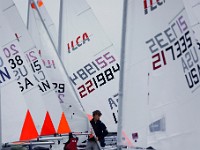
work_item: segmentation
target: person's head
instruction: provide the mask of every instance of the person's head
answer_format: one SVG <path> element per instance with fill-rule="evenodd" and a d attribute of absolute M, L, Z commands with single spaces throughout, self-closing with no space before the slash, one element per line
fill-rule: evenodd
<path fill-rule="evenodd" d="M 94 112 L 93 110 L 93 118 L 95 121 L 100 120 L 100 118 L 102 114 L 99 110 L 95 110 Z"/>
<path fill-rule="evenodd" d="M 74 137 L 73 136 L 72 132 L 71 131 L 69 134 L 69 139 Z"/>

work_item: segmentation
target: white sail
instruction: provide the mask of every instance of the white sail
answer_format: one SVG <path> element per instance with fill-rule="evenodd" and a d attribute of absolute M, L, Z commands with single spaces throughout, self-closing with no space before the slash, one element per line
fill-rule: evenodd
<path fill-rule="evenodd" d="M 2 135 L 1 137 L 2 141 L 0 142 L 5 143 L 17 141 L 34 139 L 38 136 L 36 128 L 34 124 L 31 124 L 34 126 L 29 126 L 32 131 L 26 132 L 27 130 L 25 128 L 25 122 L 26 118 L 29 119 L 31 118 L 27 118 L 31 116 L 31 115 L 25 103 L 24 97 L 23 96 L 20 92 L 17 81 L 16 81 L 11 69 L 7 66 L 9 64 L 6 64 L 6 60 L 3 60 L 1 56 L 1 63 L 2 63 L 0 68 L 1 72 L 1 124 L 1 131 Z M 28 137 L 25 137 L 25 133 L 26 135 Z M 25 129 L 26 131 L 24 132 L 23 132 Z M 6 78 L 5 76 L 6 73 Z"/>
<path fill-rule="evenodd" d="M 200 137 L 199 130 L 200 119 L 198 116 L 200 102 L 199 101 L 199 67 L 200 63 L 199 61 L 200 55 L 193 38 L 193 33 L 191 29 L 182 0 L 165 1 L 147 0 L 142 1 L 138 0 L 127 0 L 125 3 L 125 13 L 124 32 L 122 52 L 125 55 L 122 59 L 122 64 L 123 72 L 121 81 L 124 83 L 122 87 L 122 99 L 119 100 L 122 104 L 119 110 L 121 126 L 119 126 L 119 145 L 124 145 L 136 147 L 144 147 L 151 146 L 157 149 L 167 150 L 172 149 L 194 149 L 200 145 L 197 139 Z"/>
<path fill-rule="evenodd" d="M 42 94 L 43 101 L 48 112 L 46 114 L 44 124 L 41 132 L 40 135 L 54 134 L 65 128 L 69 129 L 65 116 L 63 113 L 56 94 L 46 72 L 45 73 L 44 66 L 40 58 L 38 51 L 30 37 L 22 20 L 20 17 L 15 5 L 12 0 L 1 0 L 1 6 L 4 14 L 11 27 L 13 32 L 16 33 L 16 34 L 19 39 L 19 44 L 23 51 L 26 57 L 27 61 L 32 69 L 35 78 L 38 82 L 39 89 L 41 96 Z M 65 125 L 64 127 L 62 126 Z"/>
<path fill-rule="evenodd" d="M 191 0 L 189 1 L 183 0 L 189 19 L 192 29 L 195 35 L 195 37 L 197 41 L 198 45 L 199 45 L 200 39 L 200 19 L 199 15 L 200 9 L 199 11 L 200 5 L 200 1 L 198 0 Z"/>
<path fill-rule="evenodd" d="M 124 1 L 128 3 L 123 5 L 125 5 L 124 12 L 127 22 L 124 17 L 123 21 L 124 25 L 124 30 L 122 30 L 123 35 L 122 39 L 124 43 L 124 47 L 122 47 L 121 58 L 121 68 L 123 69 L 120 75 L 120 98 L 122 94 L 123 98 L 120 100 L 119 107 L 119 123 L 120 130 L 118 130 L 118 135 L 120 135 L 120 140 L 118 141 L 118 145 L 125 145 L 130 147 L 133 146 L 146 147 L 147 143 L 147 129 L 148 121 L 147 123 L 148 111 L 148 81 L 149 61 L 148 57 L 149 55 L 147 50 L 147 52 L 142 49 L 144 45 L 142 36 L 143 28 L 137 23 L 144 20 L 140 17 L 143 15 L 143 11 L 141 12 L 138 10 L 141 9 L 140 1 L 133 1 Z"/>
<path fill-rule="evenodd" d="M 44 25 L 39 15 L 44 15 L 40 11 L 38 15 L 38 9 L 40 9 L 40 6 L 34 5 L 37 7 L 32 7 L 34 3 L 34 1 L 32 1 L 30 6 L 29 7 L 29 13 L 28 28 L 29 32 L 37 46 L 37 47 L 40 51 L 40 55 L 48 73 L 51 80 L 55 86 L 56 88 L 57 94 L 68 121 L 71 129 L 74 132 L 83 132 L 88 131 L 88 119 L 85 113 L 83 112 L 81 107 L 77 100 L 69 81 L 69 80 L 59 58 L 53 45 L 48 35 L 48 33 L 45 29 L 45 27 L 48 28 L 48 26 Z"/>
<path fill-rule="evenodd" d="M 18 87 L 25 99 L 25 101 L 27 105 L 35 123 L 38 132 L 39 134 L 41 130 L 43 125 L 46 113 L 46 109 L 42 101 L 42 98 L 38 91 L 38 87 L 37 83 L 29 66 L 27 62 L 23 52 L 19 44 L 16 34 L 11 31 L 9 24 L 6 20 L 6 19 L 2 17 L 1 27 L 0 34 L 2 35 L 0 38 L 1 47 L 7 62 L 9 63 L 8 67 L 12 67 L 11 68 L 16 79 L 18 84 Z"/>
<path fill-rule="evenodd" d="M 8 26 L 5 24 L 5 20 L 3 16 L 1 10 L 0 13 L 0 21 L 1 19 L 0 28 L 0 35 L 1 33 L 0 41 L 1 45 L 0 52 L 0 74 L 1 96 L 1 117 L 0 115 L 1 121 L 1 140 L 1 144 L 11 142 L 23 140 L 28 140 L 33 139 L 38 137 L 38 134 L 35 125 L 39 125 L 38 124 L 34 124 L 32 117 L 32 115 L 25 102 L 25 98 L 23 95 L 19 86 L 19 80 L 16 79 L 16 72 L 15 72 L 10 68 L 10 64 L 5 54 L 5 53 L 9 51 L 13 54 L 17 52 L 15 49 L 6 51 L 5 46 L 12 43 L 15 43 L 15 40 L 9 43 L 2 45 L 2 38 L 7 38 L 10 33 L 6 31 L 6 34 L 4 34 L 7 29 Z M 20 64 L 15 67 L 19 68 Z M 29 129 L 27 127 L 28 125 Z"/>
<path fill-rule="evenodd" d="M 2 118 L 1 116 L 0 119 L 0 148 L 2 148 Z M 0 86 L 0 117 L 2 114 L 2 113 L 1 109 L 2 111 L 1 107 L 2 105 L 1 106 L 2 103 L 1 96 L 2 98 L 1 94 L 2 96 L 1 91 L 1 84 Z M 3 61 L 2 60 L 2 62 L 3 62 Z M 2 65 L 1 64 L 1 66 L 2 66 Z"/>
<path fill-rule="evenodd" d="M 59 49 L 61 54 L 60 57 L 63 62 L 66 69 L 69 73 L 69 77 L 80 100 L 86 112 L 91 115 L 92 112 L 97 109 L 101 110 L 103 114 L 102 117 L 103 122 L 107 125 L 109 132 L 116 132 L 117 116 L 118 94 L 118 84 L 119 68 L 118 59 L 112 43 L 108 40 L 101 28 L 89 5 L 83 0 L 61 0 L 60 28 L 60 32 L 59 39 L 60 37 Z"/>
<path fill-rule="evenodd" d="M 200 19 L 199 14 L 200 1 L 198 0 L 191 0 L 189 1 L 183 0 L 184 4 L 189 16 L 189 18 L 190 20 L 192 16 L 193 17 L 197 19 L 198 21 Z"/>
<path fill-rule="evenodd" d="M 37 0 L 34 2 L 36 2 L 38 7 L 37 8 L 40 14 L 44 24 L 45 24 L 46 28 L 48 31 L 49 35 L 50 35 L 53 46 L 57 49 L 56 50 L 58 49 L 58 31 L 57 31 L 54 23 L 49 15 L 48 11 L 46 9 L 44 4 L 42 0 Z M 29 5 L 30 3 L 29 8 L 30 6 L 31 4 L 31 8 L 36 10 L 36 7 L 33 2 L 29 1 Z M 30 18 L 29 17 L 29 13 L 28 15 L 27 26 L 30 31 L 32 29 L 29 29 L 29 24 L 30 26 L 29 22 Z M 30 8 L 29 10 L 31 10 Z"/>

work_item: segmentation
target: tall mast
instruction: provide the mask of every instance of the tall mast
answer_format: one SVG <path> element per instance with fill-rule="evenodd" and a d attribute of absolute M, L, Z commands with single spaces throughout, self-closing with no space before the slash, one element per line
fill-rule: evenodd
<path fill-rule="evenodd" d="M 118 121 L 117 138 L 117 144 L 118 150 L 121 150 L 121 146 L 122 132 L 122 121 L 123 121 L 122 117 L 123 95 L 124 78 L 124 68 L 125 52 L 126 35 L 126 31 L 127 15 L 127 6 L 128 0 L 124 0 L 123 8 L 123 12 L 122 27 L 122 31 L 121 48 L 121 53 L 120 57 L 121 55 L 120 62 L 120 72 L 119 89 L 119 97 L 118 114 Z"/>
<path fill-rule="evenodd" d="M 27 30 L 29 26 L 29 18 L 30 8 L 31 0 L 28 0 L 28 5 L 27 18 Z"/>
<path fill-rule="evenodd" d="M 57 49 L 59 57 L 60 59 L 61 56 L 61 49 L 62 45 L 61 47 L 62 41 L 62 33 L 63 35 L 62 31 L 63 17 L 63 0 L 60 0 L 60 5 L 59 20 L 59 29 L 58 33 L 59 31 L 58 36 L 58 51 Z"/>
<path fill-rule="evenodd" d="M 2 102 L 1 95 L 1 84 L 0 87 L 0 149 L 2 149 L 2 108 L 1 110 L 2 106 L 1 100 Z"/>

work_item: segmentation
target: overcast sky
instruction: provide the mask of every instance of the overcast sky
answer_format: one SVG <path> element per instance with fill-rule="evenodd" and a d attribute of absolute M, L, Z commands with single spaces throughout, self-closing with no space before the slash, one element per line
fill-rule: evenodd
<path fill-rule="evenodd" d="M 121 24 L 122 18 L 122 14 L 123 0 L 86 0 L 93 10 L 97 18 L 101 24 L 107 35 L 110 40 L 111 40 L 118 51 L 120 50 L 121 42 L 121 28 L 122 22 Z M 58 26 L 58 20 L 59 4 L 59 0 L 43 0 L 44 3 L 46 7 L 56 26 Z M 27 1 L 29 0 L 14 0 L 21 14 L 24 21 L 26 22 L 27 12 Z"/>

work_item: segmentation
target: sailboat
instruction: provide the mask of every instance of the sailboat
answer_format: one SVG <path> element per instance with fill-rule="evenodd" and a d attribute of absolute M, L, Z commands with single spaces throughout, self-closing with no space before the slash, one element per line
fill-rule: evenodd
<path fill-rule="evenodd" d="M 28 28 L 29 32 L 37 46 L 39 50 L 40 55 L 48 73 L 51 80 L 55 86 L 57 91 L 58 97 L 60 99 L 60 103 L 69 123 L 72 132 L 87 133 L 89 130 L 89 124 L 88 119 L 81 106 L 81 103 L 79 103 L 77 98 L 73 90 L 67 75 L 68 75 L 66 70 L 64 68 L 62 63 L 57 55 L 55 43 L 53 43 L 54 40 L 51 41 L 51 35 L 49 32 L 50 30 L 48 24 L 44 21 L 48 20 L 47 13 L 45 19 L 42 11 L 38 11 L 43 9 L 44 6 L 45 5 L 38 3 L 42 1 L 36 1 L 30 0 L 29 11 L 28 24 Z"/>
<path fill-rule="evenodd" d="M 199 101 L 199 67 L 200 63 L 199 60 L 200 56 L 185 8 L 181 0 L 165 1 L 152 1 L 146 0 L 142 1 L 138 0 L 133 1 L 129 0 L 124 0 L 124 12 L 121 60 L 120 89 L 118 134 L 118 147 L 121 148 L 124 146 L 130 148 L 147 148 L 149 145 L 155 149 L 169 150 L 167 149 L 195 149 L 200 146 L 198 140 L 200 136 L 199 129 L 200 119 L 198 115 L 200 102 Z"/>
<path fill-rule="evenodd" d="M 26 103 L 25 97 L 19 86 L 19 82 L 23 80 L 17 80 L 16 77 L 16 72 L 14 72 L 11 64 L 8 60 L 8 54 L 14 55 L 14 53 L 18 53 L 18 57 L 21 54 L 16 50 L 14 46 L 10 46 L 13 48 L 11 49 L 5 49 L 9 44 L 13 45 L 15 44 L 17 40 L 13 38 L 13 41 L 9 42 L 7 37 L 9 37 L 10 33 L 4 17 L 1 11 L 0 12 L 0 20 L 2 21 L 0 25 L 0 35 L 1 33 L 0 41 L 1 45 L 0 52 L 0 80 L 1 96 L 0 103 L 1 101 L 0 116 L 0 134 L 1 132 L 0 139 L 0 148 L 1 148 L 3 144 L 16 141 L 36 139 L 38 136 L 37 126 L 36 126 L 40 117 L 38 117 L 38 120 L 33 120 L 33 118 L 31 112 L 32 109 L 29 108 Z M 20 68 L 21 64 L 20 65 L 16 64 L 16 68 Z M 26 77 L 29 78 L 28 74 Z M 20 77 L 23 78 L 23 76 Z M 8 43 L 3 43 L 6 42 Z M 6 53 L 9 52 L 11 53 Z M 22 59 L 21 62 L 23 61 Z M 27 93 L 29 92 L 28 90 Z"/>
<path fill-rule="evenodd" d="M 15 35 L 11 30 L 8 22 L 4 18 L 4 22 L 1 23 L 3 29 L 1 33 L 1 35 L 5 35 L 0 40 L 3 51 L 6 58 L 6 61 L 9 62 L 8 68 L 9 67 L 11 67 L 17 81 L 19 89 L 26 101 L 25 101 L 33 117 L 37 130 L 38 133 L 40 133 L 42 129 L 44 123 L 44 119 L 47 111 L 45 106 L 44 105 L 42 100 L 42 96 L 40 95 L 38 85 L 28 64 L 25 59 L 24 54 Z"/>
<path fill-rule="evenodd" d="M 83 0 L 61 0 L 60 15 L 59 40 L 58 44 L 59 44 L 58 50 L 62 61 L 66 70 L 68 71 L 70 79 L 78 97 L 82 104 L 88 116 L 91 116 L 92 112 L 97 109 L 102 110 L 102 118 L 103 122 L 107 125 L 108 131 L 113 132 L 117 132 L 117 126 L 118 118 L 117 120 L 118 94 L 118 86 L 119 72 L 120 68 L 118 58 L 112 43 L 108 39 L 105 34 L 87 2 Z"/>
<path fill-rule="evenodd" d="M 65 128 L 64 132 L 66 133 L 66 130 L 70 131 L 70 129 L 68 123 L 59 103 L 59 100 L 54 90 L 51 82 L 45 70 L 37 50 L 28 33 L 25 26 L 22 21 L 14 4 L 12 0 L 7 1 L 1 0 L 1 5 L 3 12 L 3 13 L 6 17 L 7 21 L 8 21 L 11 28 L 14 32 L 17 37 L 20 47 L 22 48 L 27 61 L 32 69 L 32 71 L 39 87 L 38 89 L 38 93 L 42 94 L 43 102 L 48 112 L 45 115 L 43 127 L 39 135 L 52 135 L 58 133 L 63 133 L 63 128 Z"/>

